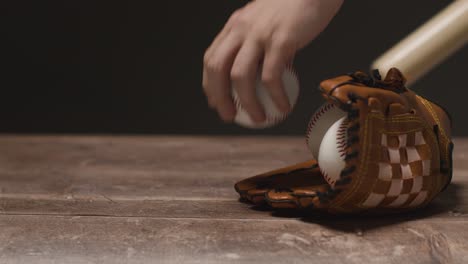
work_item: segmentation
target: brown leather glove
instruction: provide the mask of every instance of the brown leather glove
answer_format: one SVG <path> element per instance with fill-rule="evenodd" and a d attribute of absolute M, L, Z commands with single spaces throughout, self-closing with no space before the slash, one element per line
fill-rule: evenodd
<path fill-rule="evenodd" d="M 375 70 L 372 78 L 361 71 L 324 81 L 320 85 L 320 90 L 327 101 L 335 108 L 340 110 L 346 118 L 345 127 L 346 140 L 343 144 L 343 166 L 337 179 L 332 182 L 326 179 L 316 159 L 249 178 L 236 183 L 235 188 L 243 200 L 258 204 L 266 203 L 275 208 L 303 208 L 327 211 L 333 213 L 376 212 L 400 212 L 425 206 L 450 183 L 452 171 L 452 162 L 451 121 L 448 113 L 439 106 L 419 96 L 404 86 L 405 80 L 399 70 L 392 68 L 383 81 Z M 314 156 L 317 157 L 317 139 L 320 140 L 333 122 L 319 120 L 324 111 L 322 107 L 311 119 L 311 139 L 308 143 Z M 331 114 L 327 116 L 337 119 L 339 115 Z"/>

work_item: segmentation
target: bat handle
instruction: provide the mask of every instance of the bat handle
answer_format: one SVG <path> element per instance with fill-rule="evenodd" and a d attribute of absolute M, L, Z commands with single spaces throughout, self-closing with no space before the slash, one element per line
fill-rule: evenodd
<path fill-rule="evenodd" d="M 398 43 L 374 61 L 371 67 L 373 69 L 379 69 L 382 74 L 386 74 L 389 69 L 393 67 L 400 69 L 407 79 L 407 85 L 411 85 L 434 67 L 468 43 L 468 0 L 456 0 L 412 33 Z"/>

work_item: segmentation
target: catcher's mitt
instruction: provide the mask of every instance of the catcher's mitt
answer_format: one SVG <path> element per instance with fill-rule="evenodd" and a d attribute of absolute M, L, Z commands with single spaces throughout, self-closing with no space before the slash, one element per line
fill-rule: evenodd
<path fill-rule="evenodd" d="M 271 206 L 277 208 L 311 208 L 336 213 L 347 213 L 367 211 L 374 212 L 386 212 L 403 211 L 425 206 L 450 183 L 452 170 L 452 160 L 451 156 L 453 145 L 450 139 L 451 121 L 448 113 L 439 106 L 417 95 L 405 87 L 405 79 L 397 69 L 392 68 L 383 81 L 376 70 L 371 77 L 362 72 L 357 72 L 324 81 L 320 84 L 320 90 L 328 103 L 312 117 L 308 133 L 308 143 L 313 155 L 317 158 L 320 141 L 330 126 L 339 118 L 345 118 L 344 132 L 346 140 L 343 144 L 343 165 L 338 178 L 332 181 L 324 176 L 319 163 L 315 158 L 309 161 L 263 174 L 240 181 L 234 186 L 242 199 L 257 204 L 266 202 Z M 329 114 L 323 114 L 330 108 L 340 109 Z M 331 120 L 323 119 L 321 114 Z"/>

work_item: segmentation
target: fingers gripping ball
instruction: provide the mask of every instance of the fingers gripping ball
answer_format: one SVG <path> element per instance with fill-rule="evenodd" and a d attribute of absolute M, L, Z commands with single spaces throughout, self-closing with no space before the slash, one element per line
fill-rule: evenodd
<path fill-rule="evenodd" d="M 260 76 L 257 76 L 256 85 L 256 93 L 260 103 L 264 109 L 266 116 L 265 122 L 255 123 L 250 117 L 247 111 L 242 106 L 234 86 L 232 88 L 232 95 L 236 107 L 237 113 L 234 119 L 235 122 L 240 125 L 247 128 L 260 129 L 274 126 L 285 120 L 289 113 L 284 113 L 280 111 L 271 97 L 267 88 L 262 84 Z M 283 82 L 283 86 L 288 97 L 291 108 L 295 105 L 299 94 L 299 82 L 296 74 L 290 68 L 284 71 L 282 78 Z"/>

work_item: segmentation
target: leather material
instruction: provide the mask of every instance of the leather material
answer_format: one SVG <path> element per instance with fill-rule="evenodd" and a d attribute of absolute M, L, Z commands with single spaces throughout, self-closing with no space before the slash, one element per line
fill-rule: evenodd
<path fill-rule="evenodd" d="M 358 72 L 323 81 L 320 85 L 320 90 L 327 101 L 333 103 L 346 113 L 348 121 L 345 166 L 342 170 L 339 179 L 333 187 L 325 181 L 316 160 L 312 160 L 252 177 L 238 182 L 234 187 L 243 200 L 257 204 L 267 203 L 274 208 L 303 208 L 313 210 L 322 210 L 335 213 L 378 212 L 397 212 L 411 210 L 425 206 L 448 185 L 451 179 L 452 163 L 451 121 L 449 115 L 439 106 L 419 96 L 404 86 L 405 80 L 399 70 L 392 68 L 383 81 L 377 71 L 372 77 L 362 72 Z"/>

